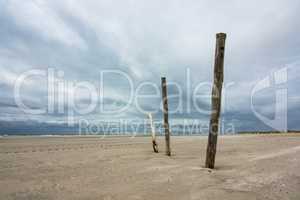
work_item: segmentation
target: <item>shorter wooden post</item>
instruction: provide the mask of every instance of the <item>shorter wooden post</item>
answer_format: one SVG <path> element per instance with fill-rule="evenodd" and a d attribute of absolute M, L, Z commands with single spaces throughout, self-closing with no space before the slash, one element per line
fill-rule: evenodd
<path fill-rule="evenodd" d="M 152 144 L 154 152 L 156 153 L 160 152 L 158 150 L 158 146 L 156 142 L 156 138 L 155 129 L 153 122 L 152 114 L 150 112 L 148 115 L 150 123 L 151 130 L 152 140 Z"/>
<path fill-rule="evenodd" d="M 166 78 L 164 77 L 161 78 L 162 90 L 162 94 L 163 106 L 164 124 L 165 133 L 166 149 L 166 154 L 167 156 L 171 156 L 170 141 L 170 133 L 169 129 L 168 114 L 168 104 L 167 93 L 167 89 Z"/>

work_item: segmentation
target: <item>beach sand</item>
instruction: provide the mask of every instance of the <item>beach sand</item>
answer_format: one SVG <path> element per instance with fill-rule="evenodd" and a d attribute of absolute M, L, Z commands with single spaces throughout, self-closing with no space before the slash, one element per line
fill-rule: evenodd
<path fill-rule="evenodd" d="M 203 168 L 206 150 L 207 137 L 199 136 L 171 137 L 172 157 L 165 156 L 164 138 L 158 137 L 159 154 L 153 153 L 150 137 L 59 137 L 6 137 L 0 138 L 0 199 L 6 200 L 15 199 L 68 199 L 72 200 L 76 199 L 133 200 L 145 199 L 154 200 L 170 199 L 191 200 L 220 200 L 257 199 L 300 200 L 300 134 L 288 134 L 284 135 L 275 134 L 271 135 L 248 135 L 226 136 L 219 137 L 215 171 Z"/>

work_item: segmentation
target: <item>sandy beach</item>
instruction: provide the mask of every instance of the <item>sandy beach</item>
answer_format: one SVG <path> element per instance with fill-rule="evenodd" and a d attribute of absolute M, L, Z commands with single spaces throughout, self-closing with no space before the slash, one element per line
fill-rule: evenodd
<path fill-rule="evenodd" d="M 151 199 L 161 200 L 165 199 L 212 200 L 222 199 L 235 200 L 241 199 L 300 200 L 300 135 L 295 134 L 279 135 L 259 135 L 225 136 L 219 137 L 215 171 L 203 168 L 207 141 L 207 137 L 198 136 L 188 137 L 171 137 L 172 158 L 165 156 L 164 138 L 158 138 L 159 154 L 152 153 L 151 137 L 108 137 L 104 138 L 100 137 L 6 137 L 0 138 L 0 199 L 10 200 L 15 199 L 86 199 L 125 200 Z"/>

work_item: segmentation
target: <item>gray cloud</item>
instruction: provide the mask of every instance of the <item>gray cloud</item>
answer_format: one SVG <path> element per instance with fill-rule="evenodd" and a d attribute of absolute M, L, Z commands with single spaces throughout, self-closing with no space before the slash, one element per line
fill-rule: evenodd
<path fill-rule="evenodd" d="M 26 115 L 14 106 L 13 90 L 16 78 L 22 73 L 31 69 L 46 69 L 50 67 L 64 71 L 66 81 L 71 82 L 88 81 L 95 84 L 99 90 L 99 74 L 102 69 L 119 69 L 129 75 L 136 88 L 140 82 L 151 81 L 160 87 L 160 76 L 166 76 L 169 82 L 175 82 L 182 86 L 182 104 L 185 109 L 183 113 L 175 113 L 171 116 L 177 119 L 190 118 L 208 119 L 209 115 L 201 115 L 193 109 L 191 113 L 186 112 L 187 103 L 193 105 L 192 101 L 186 98 L 189 94 L 186 87 L 186 69 L 191 71 L 191 89 L 195 88 L 200 82 L 211 82 L 214 53 L 215 33 L 226 32 L 228 36 L 226 47 L 225 70 L 225 84 L 232 83 L 226 90 L 226 95 L 223 109 L 225 118 L 238 124 L 243 129 L 249 129 L 256 124 L 260 123 L 251 112 L 250 105 L 251 90 L 261 80 L 281 67 L 289 67 L 288 97 L 289 123 L 290 129 L 299 128 L 295 119 L 299 115 L 294 111 L 300 108 L 299 95 L 299 84 L 300 40 L 298 36 L 300 32 L 300 23 L 297 19 L 300 3 L 296 1 L 259 1 L 243 2 L 232 0 L 224 2 L 210 1 L 132 1 L 63 1 L 55 0 L 51 1 L 35 0 L 28 1 L 0 0 L 0 80 L 1 96 L 0 100 L 1 120 L 12 121 L 16 120 L 61 121 L 67 120 L 65 115 Z M 105 83 L 106 97 L 102 103 L 109 107 L 124 105 L 129 96 L 126 80 L 116 76 L 110 76 Z M 22 88 L 22 96 L 31 107 L 47 108 L 47 85 L 45 81 L 37 79 Z M 255 107 L 265 115 L 272 116 L 274 104 L 274 93 L 277 88 L 270 88 L 255 96 Z M 144 114 L 139 112 L 132 103 L 127 111 L 119 116 L 108 116 L 96 111 L 85 117 L 89 119 L 108 118 L 145 118 Z M 160 98 L 142 102 L 143 107 L 150 110 L 159 107 Z M 209 110 L 210 102 L 209 98 L 201 98 L 196 101 L 204 110 Z M 78 96 L 76 101 L 83 105 L 88 104 L 89 99 L 83 90 Z M 170 109 L 177 106 L 178 100 L 174 99 L 170 101 Z M 170 88 L 169 94 L 177 93 L 176 89 Z M 207 87 L 203 93 L 209 95 L 211 90 Z M 160 111 L 155 117 L 161 118 Z M 152 92 L 149 88 L 143 92 Z"/>

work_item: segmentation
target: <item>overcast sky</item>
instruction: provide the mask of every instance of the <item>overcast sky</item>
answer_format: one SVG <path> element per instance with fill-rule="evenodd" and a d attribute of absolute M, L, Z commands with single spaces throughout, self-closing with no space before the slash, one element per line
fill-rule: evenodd
<path fill-rule="evenodd" d="M 210 115 L 197 112 L 191 99 L 195 87 L 200 83 L 210 83 L 212 78 L 216 33 L 223 32 L 227 34 L 224 66 L 226 91 L 224 95 L 223 116 L 227 121 L 232 122 L 241 130 L 251 130 L 261 126 L 262 122 L 251 109 L 251 92 L 263 80 L 283 69 L 287 69 L 287 82 L 281 85 L 280 89 L 287 89 L 288 129 L 299 129 L 300 89 L 300 25 L 299 16 L 300 2 L 296 0 L 239 1 L 235 0 L 222 1 L 206 0 L 190 1 L 162 0 L 98 0 L 30 0 L 26 1 L 14 0 L 0 0 L 0 120 L 4 122 L 8 121 L 63 122 L 67 120 L 67 113 L 59 113 L 55 107 L 54 113 L 32 114 L 25 113 L 18 107 L 14 97 L 14 87 L 17 79 L 23 73 L 33 69 L 40 70 L 55 69 L 55 73 L 63 71 L 64 77 L 56 77 L 69 83 L 88 82 L 94 84 L 96 89 L 100 90 L 99 78 L 102 70 L 122 70 L 132 82 L 135 89 L 143 82 L 155 83 L 160 89 L 160 77 L 166 75 L 168 83 L 174 82 L 182 87 L 182 111 L 171 114 L 171 120 L 189 118 L 193 119 L 208 120 Z M 103 101 L 95 97 L 107 110 L 124 106 L 130 97 L 128 81 L 123 75 L 111 74 L 106 77 L 104 88 L 105 92 Z M 25 81 L 21 88 L 22 101 L 32 109 L 48 109 L 47 77 L 32 77 Z M 276 110 L 276 81 L 271 81 L 271 85 L 253 96 L 253 107 L 260 116 L 264 116 L 271 120 Z M 137 109 L 135 102 L 132 102 L 124 112 L 117 114 L 103 114 L 98 108 L 89 114 L 79 115 L 75 111 L 75 118 L 85 118 L 90 120 L 113 119 L 142 119 L 147 117 Z M 78 107 L 88 105 L 93 95 L 82 88 L 76 91 L 75 100 Z M 203 87 L 199 91 L 203 96 L 195 102 L 204 110 L 209 110 L 211 87 Z M 160 96 L 156 98 L 140 100 L 139 105 L 145 110 L 151 112 L 159 108 Z M 144 94 L 155 94 L 155 88 L 145 87 L 140 92 Z M 170 109 L 178 106 L 179 101 L 175 98 L 170 100 Z M 178 88 L 169 86 L 169 95 L 178 94 Z M 69 107 L 58 99 L 55 106 Z M 191 78 L 189 92 L 187 81 L 188 72 Z M 161 112 L 157 112 L 155 118 L 161 118 Z M 64 95 L 68 95 L 71 91 L 64 91 Z M 191 112 L 186 108 L 191 104 Z"/>

